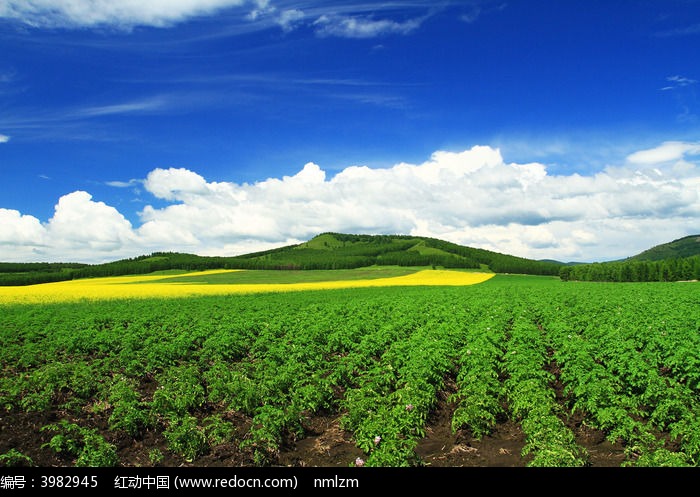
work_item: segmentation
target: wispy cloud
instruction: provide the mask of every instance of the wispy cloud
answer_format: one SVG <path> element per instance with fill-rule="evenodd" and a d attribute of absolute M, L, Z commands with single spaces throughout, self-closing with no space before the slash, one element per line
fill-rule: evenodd
<path fill-rule="evenodd" d="M 88 105 L 68 107 L 61 107 L 53 109 L 19 108 L 0 116 L 0 127 L 13 135 L 21 136 L 25 139 L 45 139 L 103 141 L 111 141 L 117 139 L 123 139 L 126 133 L 123 129 L 116 132 L 109 129 L 109 125 L 101 119 L 110 117 L 136 115 L 147 113 L 166 113 L 181 108 L 174 109 L 169 95 L 157 95 L 137 100 L 97 105 Z M 9 140 L 9 136 L 4 133 L 5 140 Z"/>
<path fill-rule="evenodd" d="M 662 91 L 666 91 L 673 90 L 679 88 L 685 87 L 696 84 L 698 82 L 697 80 L 678 75 L 674 75 L 666 78 L 666 79 L 670 84 L 666 86 L 661 88 Z"/>
<path fill-rule="evenodd" d="M 230 95 L 232 86 L 236 86 L 254 100 L 262 95 L 285 93 L 293 93 L 297 96 L 313 96 L 314 102 L 321 98 L 329 100 L 349 101 L 389 108 L 406 108 L 410 100 L 401 92 L 407 88 L 419 86 L 420 83 L 392 83 L 367 79 L 315 77 L 311 76 L 301 77 L 295 74 L 273 73 L 251 73 L 245 74 L 230 74 L 198 75 L 186 76 L 159 81 L 163 85 L 190 85 L 194 88 L 202 88 L 201 93 L 211 95 L 219 95 L 216 99 L 217 105 L 225 105 L 226 100 L 225 95 Z M 180 105 L 187 96 L 179 95 L 177 100 Z M 200 99 L 199 105 L 206 105 L 205 99 Z M 140 82 L 135 79 L 129 82 Z M 194 95 L 199 90 L 193 90 Z"/>
<path fill-rule="evenodd" d="M 278 15 L 275 21 L 284 31 L 288 32 L 296 28 L 297 25 L 306 17 L 302 10 L 295 9 L 290 9 L 282 12 Z"/>
<path fill-rule="evenodd" d="M 10 141 L 10 136 L 4 135 L 5 134 L 0 134 L 0 144 L 2 143 L 6 143 Z"/>
<path fill-rule="evenodd" d="M 477 3 L 469 5 L 465 6 L 465 11 L 459 17 L 460 20 L 469 24 L 475 23 L 482 13 L 482 6 Z"/>
<path fill-rule="evenodd" d="M 700 154 L 700 142 L 690 142 L 668 141 L 654 148 L 638 151 L 628 156 L 626 161 L 629 163 L 642 165 L 657 164 L 678 161 L 682 159 L 686 156 L 695 156 Z"/>
<path fill-rule="evenodd" d="M 346 92 L 348 93 L 331 93 L 327 95 L 332 98 L 350 101 L 357 103 L 379 107 L 398 109 L 405 109 L 409 107 L 407 99 L 399 95 L 387 93 L 370 92 L 356 93 Z"/>
<path fill-rule="evenodd" d="M 481 1 L 477 0 L 470 2 L 464 2 L 463 12 L 459 17 L 460 20 L 469 24 L 473 24 L 480 18 L 485 15 L 490 13 L 502 11 L 507 8 L 507 2 L 497 2 L 486 0 Z"/>
<path fill-rule="evenodd" d="M 184 83 L 210 85 L 235 83 L 259 88 L 260 86 L 285 87 L 300 87 L 304 86 L 315 87 L 377 87 L 416 86 L 416 83 L 406 83 L 386 82 L 368 79 L 339 78 L 306 76 L 301 77 L 293 73 L 259 72 L 255 73 L 213 74 L 204 75 L 200 74 L 159 80 L 157 82 L 164 85 L 169 84 L 180 85 Z M 124 81 L 137 83 L 142 81 L 136 79 L 128 79 Z M 153 83 L 154 79 L 150 79 L 146 82 Z"/>
<path fill-rule="evenodd" d="M 378 19 L 358 17 L 336 16 L 323 15 L 314 22 L 316 29 L 316 34 L 323 37 L 328 36 L 332 36 L 350 38 L 371 38 L 391 34 L 400 34 L 404 35 L 412 32 L 419 28 L 425 17 L 411 19 L 401 22 L 388 19 Z"/>
<path fill-rule="evenodd" d="M 16 76 L 16 72 L 3 72 L 5 73 L 0 73 L 0 83 L 8 83 L 13 82 Z"/>
<path fill-rule="evenodd" d="M 697 123 L 700 119 L 699 119 L 697 114 L 693 113 L 689 107 L 683 106 L 680 112 L 676 116 L 676 120 L 680 123 L 689 124 L 693 124 Z"/>
<path fill-rule="evenodd" d="M 452 8 L 468 9 L 463 15 L 464 19 L 473 22 L 482 10 L 481 5 L 489 4 L 492 0 L 442 0 L 438 2 L 423 0 L 405 0 L 366 2 L 347 0 L 328 1 L 320 0 L 163 0 L 122 0 L 118 2 L 110 0 L 1 0 L 0 5 L 0 18 L 10 19 L 35 28 L 88 29 L 112 28 L 129 32 L 139 26 L 147 26 L 165 28 L 194 19 L 207 20 L 224 11 L 226 15 L 226 23 L 205 34 L 197 35 L 200 40 L 238 35 L 275 28 L 290 32 L 302 26 L 308 26 L 320 37 L 370 38 L 394 34 L 405 35 L 417 30 L 423 22 L 437 12 Z M 192 39 L 177 39 L 179 43 L 197 41 Z M 101 42 L 108 48 L 109 40 Z M 63 39 L 56 42 L 69 43 Z"/>
<path fill-rule="evenodd" d="M 275 12 L 276 8 L 270 4 L 270 0 L 257 0 L 252 10 L 248 13 L 247 18 L 254 21 L 261 16 Z"/>
<path fill-rule="evenodd" d="M 128 181 L 117 181 L 119 180 L 105 182 L 106 185 L 117 188 L 128 188 L 143 184 L 143 180 L 132 179 Z"/>
<path fill-rule="evenodd" d="M 72 28 L 108 26 L 123 29 L 128 29 L 138 26 L 149 26 L 162 27 L 172 25 L 197 16 L 210 15 L 222 9 L 241 6 L 252 2 L 244 0 L 151 0 L 145 1 L 131 0 L 4 0 L 0 5 L 0 17 L 18 20 L 30 26 L 55 28 L 59 27 Z"/>
<path fill-rule="evenodd" d="M 149 99 L 137 101 L 82 108 L 75 112 L 75 116 L 79 118 L 85 118 L 124 114 L 128 114 L 148 112 L 164 109 L 167 104 L 166 99 L 160 95 Z"/>
<path fill-rule="evenodd" d="M 658 32 L 656 34 L 657 37 L 670 37 L 689 36 L 696 35 L 700 34 L 700 23 L 690 25 Z"/>
<path fill-rule="evenodd" d="M 677 75 L 666 77 L 666 80 L 669 84 L 659 89 L 673 96 L 677 109 L 676 122 L 687 124 L 698 122 L 698 116 L 695 111 L 697 104 L 697 99 L 694 87 L 699 81 L 685 76 Z"/>

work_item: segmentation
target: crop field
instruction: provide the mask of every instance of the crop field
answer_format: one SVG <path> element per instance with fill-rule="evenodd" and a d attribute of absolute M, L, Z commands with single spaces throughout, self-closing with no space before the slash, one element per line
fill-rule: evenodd
<path fill-rule="evenodd" d="M 415 286 L 438 285 L 459 286 L 480 283 L 492 277 L 493 273 L 467 271 L 421 270 L 398 268 L 371 268 L 364 270 L 314 271 L 262 271 L 212 270 L 193 273 L 180 271 L 159 274 L 82 279 L 37 285 L 14 287 L 0 287 L 0 303 L 41 303 L 162 297 L 167 298 L 177 298 L 207 295 L 217 295 L 367 287 L 380 286 Z"/>
<path fill-rule="evenodd" d="M 402 268 L 353 277 L 335 272 L 279 273 L 277 283 L 265 272 L 174 273 L 52 283 L 30 287 L 0 288 L 0 466 L 177 467 L 525 466 L 534 467 L 633 466 L 698 466 L 700 462 L 700 283 L 616 283 L 564 282 L 555 277 L 481 274 L 467 271 L 409 270 Z"/>

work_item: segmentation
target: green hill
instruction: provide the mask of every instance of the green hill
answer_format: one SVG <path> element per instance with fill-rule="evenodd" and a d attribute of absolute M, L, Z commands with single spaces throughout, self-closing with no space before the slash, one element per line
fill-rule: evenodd
<path fill-rule="evenodd" d="M 323 233 L 304 243 L 238 257 L 237 262 L 244 260 L 248 263 L 250 268 L 271 269 L 344 269 L 377 265 L 422 266 L 439 266 L 449 268 L 470 268 L 488 270 L 499 273 L 508 272 L 526 274 L 557 275 L 562 263 L 537 261 L 481 249 L 467 247 L 433 238 L 402 235 L 361 235 L 334 233 Z"/>
<path fill-rule="evenodd" d="M 595 281 L 635 282 L 650 281 L 692 281 L 700 279 L 700 235 L 691 235 L 663 244 L 657 245 L 634 256 L 619 260 L 607 262 L 584 264 L 571 267 L 562 267 L 560 271 L 560 278 L 564 280 Z"/>
<path fill-rule="evenodd" d="M 80 278 L 152 273 L 156 271 L 177 270 L 234 269 L 315 270 L 349 269 L 377 265 L 390 266 L 420 266 L 479 269 L 499 273 L 558 275 L 562 263 L 554 261 L 537 261 L 486 250 L 468 247 L 433 238 L 402 235 L 361 235 L 334 233 L 323 233 L 304 243 L 232 257 L 208 257 L 189 254 L 162 252 L 102 264 L 69 266 L 60 264 L 47 270 L 45 266 L 4 263 L 4 270 L 0 266 L 0 285 L 23 285 Z"/>
<path fill-rule="evenodd" d="M 627 259 L 627 260 L 646 261 L 657 261 L 669 259 L 676 259 L 690 257 L 700 255 L 700 235 L 691 235 L 673 241 L 668 243 L 658 245 L 653 247 Z"/>
<path fill-rule="evenodd" d="M 46 263 L 0 263 L 0 285 L 24 285 L 83 278 L 152 273 L 159 271 L 187 271 L 213 269 L 312 270 L 350 269 L 373 266 L 435 267 L 475 269 L 491 272 L 559 276 L 566 280 L 621 281 L 673 281 L 681 279 L 696 279 L 700 273 L 700 235 L 689 236 L 653 247 L 627 259 L 605 263 L 566 263 L 550 260 L 533 260 L 487 250 L 464 246 L 434 238 L 403 235 L 359 235 L 326 232 L 303 243 L 231 257 L 209 257 L 183 253 L 161 252 L 100 264 Z"/>

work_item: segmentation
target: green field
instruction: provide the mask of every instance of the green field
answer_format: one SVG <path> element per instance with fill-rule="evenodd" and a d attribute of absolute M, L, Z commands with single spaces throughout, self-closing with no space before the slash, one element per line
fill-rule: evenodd
<path fill-rule="evenodd" d="M 411 274 L 427 268 L 423 267 L 376 266 L 356 269 L 322 270 L 262 270 L 230 272 L 204 275 L 178 276 L 177 281 L 183 283 L 230 284 L 287 284 L 336 281 L 349 281 L 395 277 Z M 162 280 L 152 280 L 148 283 L 169 282 L 167 274 Z M 185 271 L 177 271 L 169 274 L 181 275 Z"/>
<path fill-rule="evenodd" d="M 518 433 L 518 450 L 501 448 L 522 466 L 588 466 L 601 464 L 581 430 L 599 435 L 599 443 L 619 450 L 618 466 L 697 466 L 700 462 L 700 288 L 697 283 L 613 283 L 563 282 L 555 277 L 497 275 L 484 283 L 460 287 L 385 287 L 211 296 L 182 299 L 142 299 L 95 302 L 3 305 L 0 317 L 0 406 L 0 464 L 7 466 L 281 466 L 422 466 L 427 464 L 484 465 L 487 459 L 468 456 L 488 441 L 499 440 L 506 427 Z M 428 460 L 426 446 L 446 422 L 449 441 L 439 443 Z M 290 283 L 301 274 L 289 272 Z"/>

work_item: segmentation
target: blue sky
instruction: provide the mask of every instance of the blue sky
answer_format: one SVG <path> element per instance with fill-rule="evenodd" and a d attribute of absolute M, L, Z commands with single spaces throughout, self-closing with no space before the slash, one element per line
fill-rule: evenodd
<path fill-rule="evenodd" d="M 416 234 L 530 258 L 587 261 L 618 259 L 682 236 L 700 233 L 700 1 L 696 0 L 460 0 L 431 1 L 197 0 L 0 0 L 0 260 L 101 262 L 165 249 L 210 255 L 235 255 L 304 241 L 321 232 Z"/>

